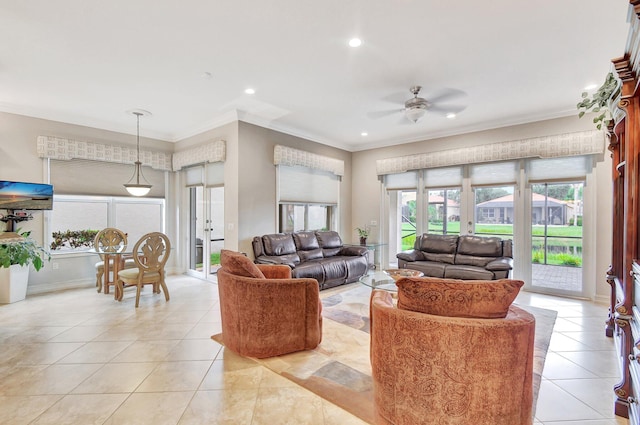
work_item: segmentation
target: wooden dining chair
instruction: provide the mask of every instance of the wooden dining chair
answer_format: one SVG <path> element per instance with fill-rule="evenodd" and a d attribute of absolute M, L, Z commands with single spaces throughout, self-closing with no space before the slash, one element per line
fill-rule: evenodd
<path fill-rule="evenodd" d="M 127 245 L 127 234 L 116 228 L 105 228 L 97 233 L 94 239 L 94 247 L 97 253 L 104 252 L 116 253 L 125 252 Z M 96 282 L 97 292 L 101 292 L 103 288 L 103 282 L 107 282 L 104 286 L 104 293 L 109 294 L 109 276 L 104 277 L 105 267 L 105 256 L 100 254 L 101 260 L 95 263 L 96 275 Z M 127 269 L 136 267 L 135 263 L 132 258 L 124 258 L 119 268 Z M 108 268 L 113 269 L 113 260 L 112 258 Z M 114 285 L 117 276 L 114 276 Z"/>
<path fill-rule="evenodd" d="M 143 285 L 149 284 L 153 285 L 153 293 L 160 293 L 160 287 L 164 293 L 166 301 L 169 301 L 169 293 L 165 281 L 165 266 L 170 254 L 171 245 L 169 239 L 165 234 L 158 232 L 152 232 L 144 235 L 136 243 L 133 249 L 133 259 L 136 265 L 136 269 L 128 269 L 122 270 L 118 273 L 116 298 L 120 301 L 123 299 L 124 292 L 124 288 L 128 286 L 137 286 L 135 307 L 139 306 L 140 293 Z"/>

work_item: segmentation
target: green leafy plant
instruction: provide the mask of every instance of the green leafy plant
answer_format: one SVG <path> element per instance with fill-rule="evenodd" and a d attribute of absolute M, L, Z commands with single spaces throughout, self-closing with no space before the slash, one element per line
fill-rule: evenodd
<path fill-rule="evenodd" d="M 56 232 L 52 232 L 53 241 L 50 246 L 50 250 L 58 250 L 65 247 L 76 248 L 93 246 L 95 237 L 99 230 L 65 230 L 67 231 Z"/>
<path fill-rule="evenodd" d="M 599 113 L 593 120 L 593 123 L 596 124 L 596 129 L 601 129 L 603 124 L 607 125 L 612 118 L 611 112 L 609 106 L 610 102 L 617 94 L 620 88 L 620 84 L 612 72 L 607 74 L 604 84 L 602 84 L 590 98 L 588 92 L 583 92 L 582 95 L 583 100 L 577 104 L 577 108 L 579 111 L 578 117 L 580 118 L 585 115 L 585 113 L 590 112 Z"/>
<path fill-rule="evenodd" d="M 43 267 L 45 261 L 49 261 L 50 257 L 49 253 L 32 239 L 30 237 L 30 231 L 22 232 L 18 229 L 18 234 L 24 237 L 24 241 L 0 244 L 0 267 L 8 268 L 12 265 L 27 266 L 32 263 L 37 272 Z"/>
<path fill-rule="evenodd" d="M 363 228 L 359 227 L 355 229 L 358 233 L 359 237 L 363 238 L 367 238 L 368 237 L 370 233 L 370 229 L 369 226 L 364 226 Z"/>

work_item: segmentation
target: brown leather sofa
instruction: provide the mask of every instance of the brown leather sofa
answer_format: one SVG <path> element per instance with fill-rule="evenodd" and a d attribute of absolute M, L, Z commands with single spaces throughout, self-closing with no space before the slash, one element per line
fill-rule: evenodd
<path fill-rule="evenodd" d="M 337 232 L 333 231 L 301 231 L 303 232 L 271 234 L 254 237 L 252 243 L 256 264 L 287 264 L 292 270 L 292 278 L 312 278 L 318 281 L 320 289 L 324 289 L 356 281 L 367 272 L 368 268 L 367 248 L 359 246 L 345 246 Z"/>
<path fill-rule="evenodd" d="M 425 276 L 469 280 L 490 280 L 508 278 L 513 266 L 512 253 L 512 240 L 493 237 L 483 237 L 472 235 L 457 236 L 452 235 L 424 234 L 417 237 L 413 250 L 401 252 L 396 255 L 399 268 L 407 268 L 422 271 Z"/>

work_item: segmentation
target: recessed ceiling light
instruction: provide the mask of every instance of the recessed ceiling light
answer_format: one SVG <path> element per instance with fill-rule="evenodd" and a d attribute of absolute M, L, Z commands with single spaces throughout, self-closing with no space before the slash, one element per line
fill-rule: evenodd
<path fill-rule="evenodd" d="M 246 88 L 244 92 L 247 94 L 251 95 L 255 94 L 255 89 L 251 88 Z"/>
<path fill-rule="evenodd" d="M 365 137 L 369 135 L 368 134 L 367 132 L 361 132 L 361 136 Z"/>
<path fill-rule="evenodd" d="M 588 91 L 591 90 L 598 88 L 597 87 L 599 86 L 596 84 L 590 84 L 586 86 L 585 85 L 584 90 Z"/>
<path fill-rule="evenodd" d="M 446 113 L 446 118 L 450 119 L 454 119 L 456 116 L 456 114 L 454 113 L 448 113 L 447 115 Z"/>
<path fill-rule="evenodd" d="M 353 47 L 357 47 L 361 46 L 362 42 L 362 40 L 358 38 L 351 38 L 353 39 L 349 40 L 349 46 Z"/>

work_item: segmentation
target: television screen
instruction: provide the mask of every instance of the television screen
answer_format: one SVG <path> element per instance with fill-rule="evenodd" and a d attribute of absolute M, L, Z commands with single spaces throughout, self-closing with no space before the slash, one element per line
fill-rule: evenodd
<path fill-rule="evenodd" d="M 22 182 L 0 181 L 0 209 L 15 210 L 51 210 L 53 206 L 53 186 L 48 184 L 43 184 Z"/>

